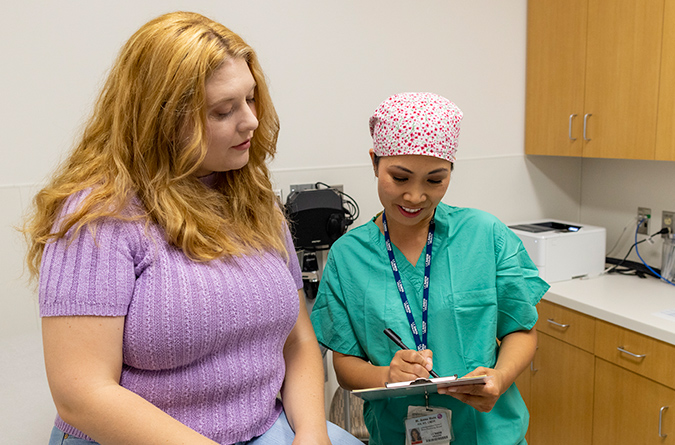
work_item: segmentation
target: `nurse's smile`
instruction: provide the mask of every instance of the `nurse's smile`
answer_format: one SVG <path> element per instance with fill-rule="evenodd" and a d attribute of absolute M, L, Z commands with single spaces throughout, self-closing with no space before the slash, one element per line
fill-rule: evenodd
<path fill-rule="evenodd" d="M 422 208 L 409 208 L 401 206 L 399 206 L 399 209 L 403 215 L 403 216 L 411 218 L 415 217 L 421 212 Z"/>

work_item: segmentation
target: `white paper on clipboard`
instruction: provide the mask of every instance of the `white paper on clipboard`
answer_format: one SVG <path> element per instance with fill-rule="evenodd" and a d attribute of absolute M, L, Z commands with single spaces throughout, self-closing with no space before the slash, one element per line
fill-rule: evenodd
<path fill-rule="evenodd" d="M 492 377 L 484 375 L 479 376 L 459 378 L 455 376 L 426 379 L 419 379 L 412 381 L 400 382 L 387 384 L 386 387 L 371 388 L 351 391 L 351 393 L 365 400 L 375 400 L 384 398 L 403 397 L 422 394 L 433 394 L 438 392 L 438 388 L 451 387 L 449 386 L 480 385 L 484 384 Z"/>

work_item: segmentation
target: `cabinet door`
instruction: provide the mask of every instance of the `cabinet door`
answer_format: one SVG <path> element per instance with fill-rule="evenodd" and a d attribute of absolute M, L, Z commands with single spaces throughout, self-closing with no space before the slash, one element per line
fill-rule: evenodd
<path fill-rule="evenodd" d="M 530 408 L 531 400 L 530 394 L 531 380 L 531 370 L 528 366 L 514 382 L 516 385 L 528 409 Z"/>
<path fill-rule="evenodd" d="M 534 361 L 534 372 L 531 377 L 531 389 L 529 441 L 530 445 L 586 445 L 591 444 L 592 430 L 594 356 L 590 353 L 540 332 L 537 337 L 539 346 Z"/>
<path fill-rule="evenodd" d="M 593 444 L 627 445 L 675 444 L 675 391 L 608 362 L 596 358 L 595 399 L 593 415 Z M 659 422 L 662 418 L 661 433 L 667 437 L 659 437 Z M 664 406 L 670 407 L 662 412 Z"/>
<path fill-rule="evenodd" d="M 657 129 L 656 156 L 656 160 L 668 160 L 675 161 L 675 47 L 675 0 L 666 0 L 664 14 L 663 47 L 662 54 L 660 92 Z"/>
<path fill-rule="evenodd" d="M 527 154 L 573 156 L 582 156 L 582 130 L 586 49 L 587 0 L 529 0 L 528 6 L 527 31 L 526 138 L 525 143 Z"/>
<path fill-rule="evenodd" d="M 530 395 L 531 379 L 531 368 L 528 366 L 514 382 L 516 385 L 529 411 L 531 412 L 531 399 Z M 529 430 L 528 431 L 525 438 L 528 443 L 530 443 Z"/>
<path fill-rule="evenodd" d="M 588 13 L 588 32 L 584 113 L 593 114 L 588 119 L 587 135 L 590 141 L 585 141 L 583 156 L 590 157 L 636 159 L 654 159 L 658 100 L 664 0 L 589 0 Z"/>
<path fill-rule="evenodd" d="M 546 300 L 542 299 L 537 306 L 539 314 L 539 318 L 536 325 L 537 330 L 558 339 L 591 353 L 594 353 L 596 320 L 592 317 Z"/>
<path fill-rule="evenodd" d="M 675 370 L 672 365 L 675 361 L 675 346 L 601 320 L 596 320 L 595 355 L 603 359 L 669 387 L 675 388 Z"/>

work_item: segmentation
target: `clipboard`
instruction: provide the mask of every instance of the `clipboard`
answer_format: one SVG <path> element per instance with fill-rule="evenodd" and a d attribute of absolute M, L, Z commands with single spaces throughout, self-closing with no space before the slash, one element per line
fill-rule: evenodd
<path fill-rule="evenodd" d="M 392 383 L 387 383 L 385 387 L 370 388 L 350 391 L 351 393 L 367 401 L 386 398 L 405 397 L 415 395 L 425 395 L 437 393 L 438 388 L 443 388 L 452 386 L 475 385 L 484 385 L 491 377 L 486 375 L 458 378 L 454 376 L 426 379 L 422 378 L 411 381 Z"/>

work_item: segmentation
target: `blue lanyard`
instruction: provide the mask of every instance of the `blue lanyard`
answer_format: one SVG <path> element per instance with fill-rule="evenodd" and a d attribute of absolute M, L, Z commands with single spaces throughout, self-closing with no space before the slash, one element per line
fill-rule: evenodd
<path fill-rule="evenodd" d="M 382 217 L 382 222 L 384 230 L 385 242 L 386 247 L 389 257 L 391 266 L 403 306 L 405 310 L 418 351 L 426 349 L 427 341 L 427 319 L 430 275 L 431 257 L 435 225 L 434 219 L 431 220 L 427 237 L 425 263 L 425 272 L 423 292 L 422 319 L 422 335 L 421 340 L 404 288 L 394 255 L 385 214 L 383 210 Z"/>

